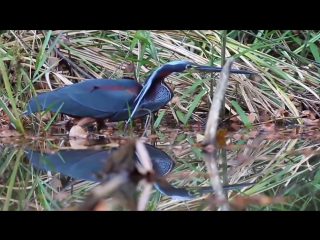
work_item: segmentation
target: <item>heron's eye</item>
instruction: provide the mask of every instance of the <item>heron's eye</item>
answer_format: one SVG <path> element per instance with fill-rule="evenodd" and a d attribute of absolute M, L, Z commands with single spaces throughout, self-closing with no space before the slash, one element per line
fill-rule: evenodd
<path fill-rule="evenodd" d="M 192 65 L 188 65 L 187 64 L 186 69 L 191 69 L 192 67 Z"/>

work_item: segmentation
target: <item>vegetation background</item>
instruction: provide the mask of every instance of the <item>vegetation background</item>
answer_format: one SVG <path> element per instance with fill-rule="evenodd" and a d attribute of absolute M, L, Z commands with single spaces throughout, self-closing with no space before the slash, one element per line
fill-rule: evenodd
<path fill-rule="evenodd" d="M 130 30 L 0 30 L 0 102 L 1 116 L 0 135 L 2 154 L 0 161 L 1 188 L 0 192 L 1 210 L 51 210 L 62 209 L 82 201 L 85 193 L 97 183 L 81 182 L 62 196 L 58 194 L 63 182 L 57 173 L 52 175 L 34 169 L 26 162 L 22 146 L 32 144 L 41 149 L 49 141 L 57 143 L 60 139 L 52 137 L 52 133 L 58 133 L 51 126 L 62 119 L 59 114 L 38 116 L 32 118 L 20 117 L 27 101 L 38 92 L 47 91 L 88 78 L 120 78 L 129 74 L 142 83 L 150 71 L 171 60 L 184 59 L 200 64 L 219 66 L 232 55 L 236 60 L 232 68 L 244 69 L 257 73 L 249 78 L 243 75 L 231 75 L 225 98 L 225 116 L 232 120 L 228 127 L 233 129 L 226 136 L 226 143 L 233 146 L 241 146 L 235 150 L 227 149 L 224 158 L 227 162 L 227 178 L 231 184 L 243 180 L 250 182 L 257 181 L 256 186 L 244 190 L 241 194 L 249 198 L 237 199 L 238 209 L 257 210 L 318 210 L 318 192 L 320 176 L 318 170 L 319 89 L 319 70 L 320 63 L 319 46 L 320 30 L 208 30 L 202 31 L 192 30 L 162 31 Z M 170 75 L 166 81 L 174 91 L 175 97 L 165 108 L 159 111 L 152 125 L 156 134 L 149 134 L 149 140 L 158 139 L 158 147 L 166 151 L 178 165 L 173 174 L 187 176 L 183 179 L 172 178 L 174 185 L 208 186 L 208 178 L 191 176 L 192 173 L 205 173 L 205 167 L 200 150 L 197 146 L 203 135 L 201 126 L 205 124 L 218 75 L 205 75 L 183 73 Z M 147 210 L 202 210 L 205 196 L 182 202 L 164 197 L 154 191 Z M 127 73 L 127 66 L 134 62 L 133 72 Z M 238 194 L 229 193 L 230 200 L 235 199 Z M 10 122 L 14 123 L 18 131 L 12 131 Z M 285 201 L 278 202 L 278 196 L 286 197 Z M 32 135 L 28 129 L 31 125 L 34 129 Z M 34 137 L 41 132 L 43 137 Z M 42 139 L 45 143 L 34 143 Z M 74 65 L 70 65 L 69 58 Z"/>

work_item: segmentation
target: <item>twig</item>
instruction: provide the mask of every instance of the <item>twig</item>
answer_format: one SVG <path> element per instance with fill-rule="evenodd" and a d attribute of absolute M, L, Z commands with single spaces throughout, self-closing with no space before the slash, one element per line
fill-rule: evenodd
<path fill-rule="evenodd" d="M 92 189 L 92 193 L 95 197 L 97 199 L 101 199 L 107 195 L 114 191 L 122 184 L 126 181 L 127 181 L 127 176 L 121 175 L 117 175 L 119 176 L 116 176 L 109 181 L 98 186 Z"/>
<path fill-rule="evenodd" d="M 209 113 L 206 127 L 205 134 L 202 144 L 203 148 L 203 153 L 208 173 L 209 173 L 212 187 L 215 191 L 217 197 L 221 199 L 223 203 L 221 206 L 222 210 L 228 211 L 230 208 L 229 204 L 226 198 L 220 181 L 219 172 L 217 161 L 217 151 L 215 148 L 216 139 L 216 135 L 218 124 L 220 110 L 228 83 L 230 72 L 231 67 L 235 59 L 231 58 L 226 61 L 226 62 L 221 72 L 220 77 L 212 103 Z"/>
<path fill-rule="evenodd" d="M 88 73 L 83 70 L 74 63 L 67 57 L 62 53 L 55 47 L 54 49 L 57 55 L 65 60 L 71 67 L 75 69 L 82 74 L 85 78 L 89 79 L 93 79 L 96 77 L 94 77 Z"/>
<path fill-rule="evenodd" d="M 85 202 L 82 203 L 77 210 L 84 211 L 94 210 L 99 201 L 103 199 L 109 194 L 113 193 L 115 191 L 123 184 L 127 181 L 128 176 L 125 176 L 128 174 L 123 174 L 121 175 L 115 176 L 107 182 L 103 183 L 100 185 L 92 189 Z"/>
<path fill-rule="evenodd" d="M 220 155 L 222 159 L 222 165 L 223 181 L 223 185 L 227 185 L 228 180 L 227 173 L 227 160 L 226 162 L 227 156 L 226 151 L 225 149 L 221 149 Z M 226 43 L 227 30 L 223 30 L 222 33 L 222 40 L 221 59 L 221 66 L 224 66 L 225 62 Z M 222 107 L 220 111 L 220 114 L 223 119 L 225 119 L 226 112 L 225 111 L 225 97 L 224 97 L 221 104 Z M 225 193 L 226 198 L 228 198 L 228 195 L 226 190 Z"/>
<path fill-rule="evenodd" d="M 222 33 L 222 41 L 221 58 L 221 66 L 224 66 L 225 62 L 225 58 L 226 46 L 226 38 L 227 30 L 223 30 Z M 222 118 L 225 118 L 225 107 L 222 107 L 221 110 L 221 114 Z M 222 103 L 221 105 L 224 106 L 225 104 L 225 98 L 223 98 Z"/>
<path fill-rule="evenodd" d="M 71 67 L 75 69 L 85 77 L 85 78 L 90 79 L 95 78 L 89 74 L 76 65 L 76 64 L 62 53 L 56 48 L 56 45 L 54 48 L 55 53 L 60 57 L 64 59 L 70 66 Z M 52 41 L 53 40 L 49 39 L 49 45 L 52 45 Z M 45 31 L 42 31 L 44 36 L 46 36 Z M 61 36 L 61 33 L 60 34 Z"/>

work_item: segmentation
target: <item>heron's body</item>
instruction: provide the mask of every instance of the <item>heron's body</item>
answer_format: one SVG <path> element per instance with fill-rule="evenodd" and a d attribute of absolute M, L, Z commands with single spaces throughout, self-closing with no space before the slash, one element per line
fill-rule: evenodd
<path fill-rule="evenodd" d="M 97 119 L 107 119 L 113 122 L 129 119 L 129 115 L 133 110 L 136 104 L 135 99 L 143 87 L 142 85 L 135 81 L 126 79 L 118 79 L 114 80 L 110 79 L 90 79 L 52 91 L 38 94 L 38 96 L 30 100 L 25 113 L 28 114 L 49 109 L 53 112 L 58 111 L 67 115 L 78 118 L 82 118 L 89 117 Z M 148 109 L 152 112 L 157 110 L 167 104 L 172 97 L 172 93 L 169 87 L 163 83 L 158 85 L 145 95 L 140 104 L 140 108 L 144 108 Z M 135 113 L 134 118 L 137 118 L 149 114 L 148 110 L 140 110 Z M 128 105 L 130 108 L 130 112 L 128 110 Z"/>
<path fill-rule="evenodd" d="M 38 96 L 31 99 L 27 105 L 26 110 L 23 114 L 29 114 L 49 109 L 53 112 L 57 111 L 76 118 L 90 118 L 90 120 L 82 123 L 87 123 L 101 119 L 107 119 L 111 122 L 124 120 L 141 117 L 158 110 L 167 104 L 173 98 L 173 92 L 164 81 L 167 76 L 174 72 L 183 72 L 192 68 L 196 71 L 211 72 L 220 72 L 222 68 L 218 67 L 203 66 L 185 61 L 173 61 L 165 64 L 150 74 L 147 78 L 143 86 L 134 80 L 122 79 L 95 79 L 85 80 L 81 82 L 58 89 L 44 93 L 38 94 Z M 231 69 L 231 73 L 246 74 L 252 73 L 242 70 Z"/>
<path fill-rule="evenodd" d="M 105 162 L 112 153 L 118 149 L 114 148 L 108 150 L 80 149 L 59 150 L 57 153 L 46 153 L 39 151 L 34 151 L 30 149 L 25 149 L 28 158 L 34 166 L 42 170 L 58 172 L 71 177 L 85 180 L 95 182 L 99 181 L 99 179 L 93 175 L 101 170 Z M 175 165 L 173 160 L 164 152 L 149 144 L 145 144 L 147 150 L 152 162 L 155 172 L 163 176 L 169 173 Z"/>
<path fill-rule="evenodd" d="M 25 149 L 27 157 L 34 167 L 47 171 L 61 172 L 60 173 L 71 177 L 96 182 L 100 180 L 94 174 L 99 172 L 111 153 L 118 150 L 114 148 L 109 150 L 102 150 L 84 149 L 78 150 L 74 149 L 64 150 L 60 150 L 56 153 L 46 153 L 29 149 Z M 213 191 L 212 187 L 202 187 L 197 189 L 195 193 L 183 187 L 176 188 L 163 179 L 160 183 L 154 183 L 155 188 L 163 194 L 173 198 L 185 200 L 198 196 L 205 193 L 212 193 Z M 164 176 L 171 172 L 174 167 L 174 162 L 167 153 L 149 144 L 145 144 L 147 150 L 152 162 L 153 168 L 158 176 Z M 237 189 L 254 185 L 254 183 L 244 183 L 242 184 L 237 184 L 224 186 L 225 190 Z M 137 155 L 137 161 L 139 161 L 139 156 Z"/>

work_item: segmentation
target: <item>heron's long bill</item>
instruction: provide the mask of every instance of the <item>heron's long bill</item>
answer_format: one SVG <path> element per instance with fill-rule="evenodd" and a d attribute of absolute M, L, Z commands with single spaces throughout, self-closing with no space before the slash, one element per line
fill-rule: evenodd
<path fill-rule="evenodd" d="M 148 80 L 136 98 L 135 101 L 136 104 L 129 118 L 126 122 L 126 126 L 127 125 L 134 115 L 140 106 L 140 104 L 143 98 L 146 94 L 147 92 L 150 88 L 153 81 L 157 76 L 163 69 L 166 65 L 163 65 L 156 70 L 147 78 Z M 221 72 L 222 68 L 220 67 L 207 66 L 203 65 L 192 64 L 188 64 L 188 67 L 186 64 L 186 68 L 182 71 L 193 72 Z M 242 74 L 254 74 L 251 72 L 243 70 L 231 69 L 231 73 Z M 176 70 L 171 70 L 171 72 L 180 72 L 183 70 L 175 71 Z M 168 64 L 171 66 L 172 62 Z M 166 74 L 166 76 L 168 75 L 170 74 Z"/>
<path fill-rule="evenodd" d="M 199 66 L 195 66 L 187 70 L 187 71 L 196 72 L 221 72 L 222 70 L 222 68 L 221 67 L 217 67 L 209 66 L 197 65 Z M 242 74 L 253 74 L 253 72 L 248 71 L 244 70 L 232 69 L 230 71 L 231 73 Z"/>

